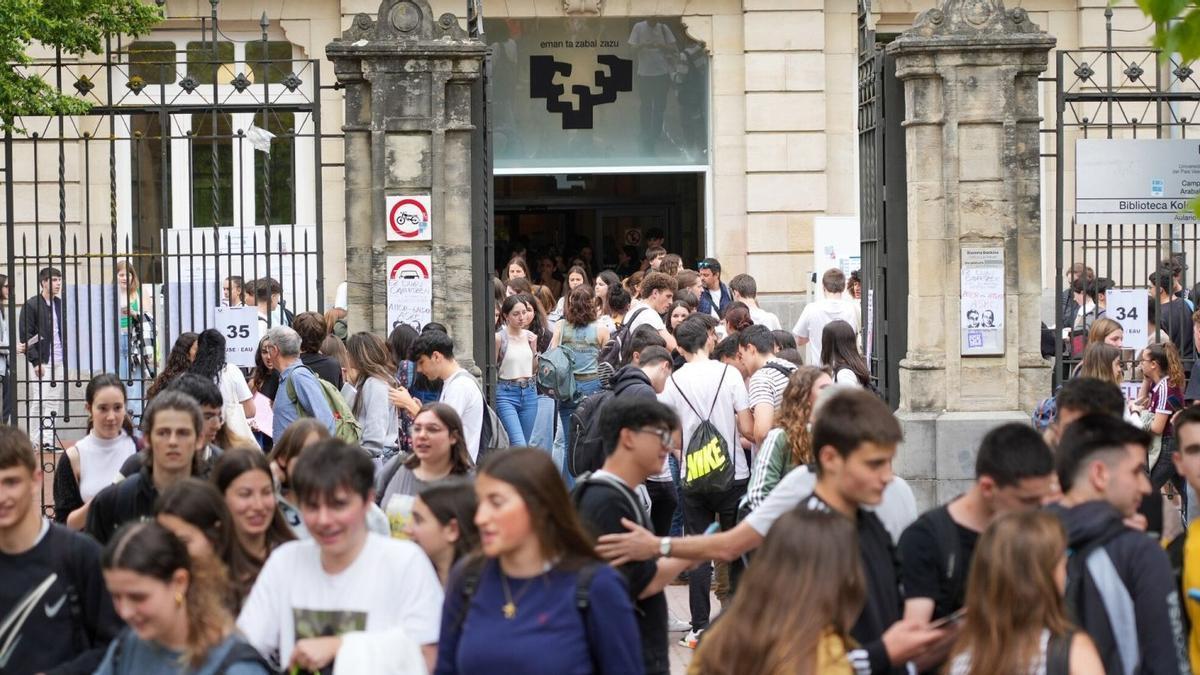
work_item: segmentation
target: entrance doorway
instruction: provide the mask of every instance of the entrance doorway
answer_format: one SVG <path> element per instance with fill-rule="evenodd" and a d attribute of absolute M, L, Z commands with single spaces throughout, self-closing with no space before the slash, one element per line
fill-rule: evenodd
<path fill-rule="evenodd" d="M 682 256 L 685 267 L 694 267 L 704 244 L 704 173 L 667 173 L 663 174 L 576 174 L 501 176 L 495 178 L 495 233 L 497 273 L 503 276 L 504 267 L 514 251 L 524 250 L 537 278 L 536 264 L 545 257 L 562 258 L 561 273 L 578 257 L 585 261 L 593 277 L 605 268 L 624 274 L 639 268 L 647 234 L 659 230 L 665 238 L 665 249 Z"/>

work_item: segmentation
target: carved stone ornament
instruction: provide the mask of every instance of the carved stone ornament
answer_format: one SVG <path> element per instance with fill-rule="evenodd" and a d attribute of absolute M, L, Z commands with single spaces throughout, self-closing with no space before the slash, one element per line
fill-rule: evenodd
<path fill-rule="evenodd" d="M 1044 32 L 1030 20 L 1027 11 L 1020 7 L 1009 10 L 1005 8 L 1002 0 L 944 0 L 940 7 L 927 10 L 921 13 L 908 33 L 921 37 L 965 37 L 1028 33 Z"/>
<path fill-rule="evenodd" d="M 466 35 L 452 14 L 448 14 L 435 18 L 428 0 L 382 0 L 376 18 L 364 13 L 356 15 L 350 27 L 343 32 L 342 41 L 353 43 L 363 40 L 371 42 L 382 40 L 438 40 L 444 38 L 465 39 Z"/>
<path fill-rule="evenodd" d="M 603 14 L 604 4 L 604 0 L 562 0 L 563 13 L 569 16 L 597 16 Z"/>

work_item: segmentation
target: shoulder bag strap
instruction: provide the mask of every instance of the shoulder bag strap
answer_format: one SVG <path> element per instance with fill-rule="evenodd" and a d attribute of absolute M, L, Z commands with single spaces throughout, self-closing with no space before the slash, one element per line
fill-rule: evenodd
<path fill-rule="evenodd" d="M 580 569 L 577 576 L 575 595 L 575 605 L 580 614 L 586 633 L 592 618 L 590 612 L 590 586 L 601 563 L 589 562 Z M 596 673 L 600 671 L 600 664 L 589 634 L 587 638 L 589 656 Z"/>
<path fill-rule="evenodd" d="M 717 389 L 706 421 L 711 418 L 716 405 L 719 400 L 723 383 L 729 368 L 727 364 L 723 369 L 722 375 L 719 381 Z"/>
<path fill-rule="evenodd" d="M 674 385 L 685 403 L 699 419 L 700 413 L 695 408 L 683 392 L 682 388 L 678 384 L 674 377 L 673 372 L 670 376 L 670 380 Z"/>
<path fill-rule="evenodd" d="M 1070 650 L 1074 635 L 1074 631 L 1069 631 L 1062 635 L 1051 635 L 1048 641 L 1046 659 L 1046 675 L 1070 675 Z"/>

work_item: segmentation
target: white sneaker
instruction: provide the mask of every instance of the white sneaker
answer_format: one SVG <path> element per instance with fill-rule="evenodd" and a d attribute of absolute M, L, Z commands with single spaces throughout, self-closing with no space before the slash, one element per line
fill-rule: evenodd
<path fill-rule="evenodd" d="M 691 623 L 684 621 L 673 615 L 670 614 L 668 624 L 668 632 L 687 632 L 691 630 Z"/>
<path fill-rule="evenodd" d="M 700 636 L 703 631 L 690 630 L 678 641 L 678 645 L 684 647 L 691 649 L 695 649 L 697 647 Z"/>

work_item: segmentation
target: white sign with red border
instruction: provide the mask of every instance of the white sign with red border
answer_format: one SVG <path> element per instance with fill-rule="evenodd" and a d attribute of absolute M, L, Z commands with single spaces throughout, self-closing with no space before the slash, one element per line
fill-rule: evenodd
<path fill-rule="evenodd" d="M 387 256 L 387 310 L 388 332 L 400 323 L 408 324 L 418 331 L 426 324 L 432 321 L 432 298 L 431 255 L 410 255 L 408 256 Z"/>
<path fill-rule="evenodd" d="M 390 195 L 386 197 L 387 241 L 422 241 L 431 239 L 431 197 L 427 195 L 406 196 L 402 195 Z"/>

